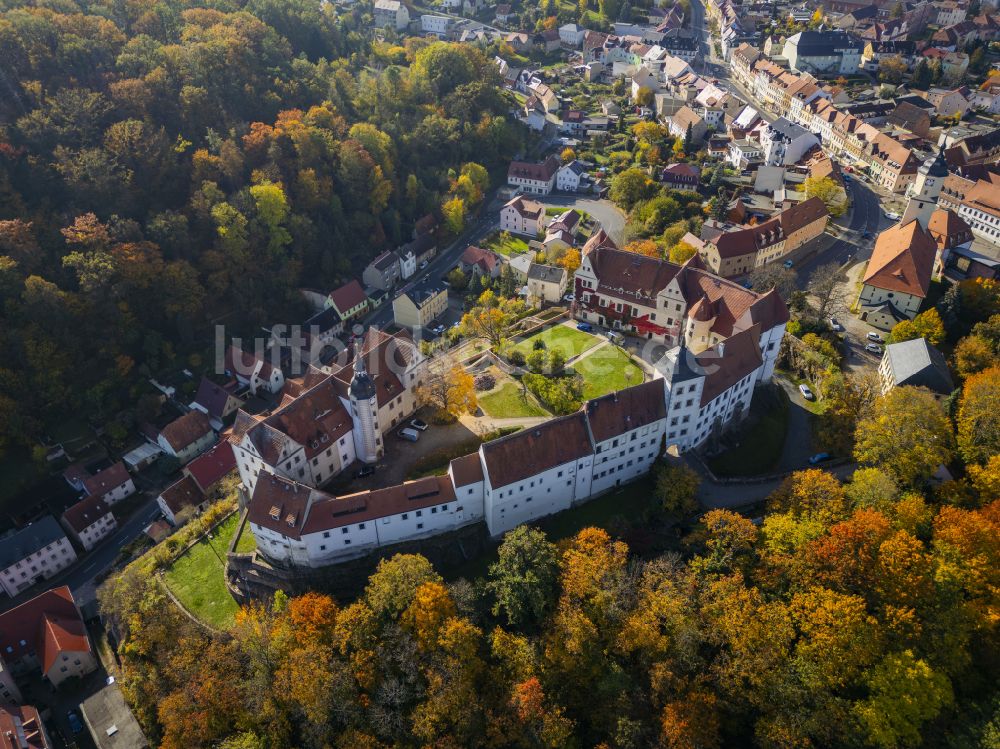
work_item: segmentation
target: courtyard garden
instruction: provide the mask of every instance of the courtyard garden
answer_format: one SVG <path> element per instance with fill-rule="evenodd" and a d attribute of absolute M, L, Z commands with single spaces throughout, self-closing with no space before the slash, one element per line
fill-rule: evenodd
<path fill-rule="evenodd" d="M 515 236 L 508 232 L 494 232 L 485 238 L 481 243 L 482 248 L 486 249 L 505 256 L 515 256 L 529 251 L 528 241 L 522 237 Z"/>
<path fill-rule="evenodd" d="M 556 325 L 539 332 L 515 344 L 512 349 L 526 356 L 535 350 L 536 342 L 541 341 L 547 351 L 557 350 L 564 355 L 567 360 L 579 355 L 600 343 L 601 339 L 595 336 L 568 325 Z"/>
<path fill-rule="evenodd" d="M 584 379 L 583 395 L 584 399 L 593 399 L 643 382 L 645 378 L 643 370 L 636 364 L 631 355 L 614 345 L 606 345 L 579 360 L 568 372 L 578 374 Z"/>
<path fill-rule="evenodd" d="M 540 405 L 531 393 L 526 392 L 519 383 L 512 380 L 508 380 L 500 384 L 490 392 L 478 395 L 479 406 L 489 416 L 493 418 L 526 418 L 550 416 L 549 412 Z"/>

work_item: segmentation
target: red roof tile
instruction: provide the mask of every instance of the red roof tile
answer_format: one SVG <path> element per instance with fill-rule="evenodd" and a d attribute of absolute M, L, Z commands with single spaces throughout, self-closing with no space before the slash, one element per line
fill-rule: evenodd
<path fill-rule="evenodd" d="M 663 383 L 658 379 L 634 386 L 588 401 L 584 407 L 595 442 L 602 442 L 640 427 L 650 424 L 665 417 L 665 396 Z"/>
<path fill-rule="evenodd" d="M 553 419 L 538 425 L 484 444 L 482 448 L 486 469 L 492 489 L 497 489 L 592 454 L 593 448 L 585 414 L 581 411 L 570 415 Z"/>
<path fill-rule="evenodd" d="M 62 520 L 78 534 L 82 533 L 86 529 L 111 512 L 107 504 L 103 499 L 103 495 L 91 495 L 70 507 L 62 515 Z"/>
<path fill-rule="evenodd" d="M 160 495 L 171 512 L 175 516 L 186 507 L 194 507 L 204 502 L 204 495 L 192 477 L 186 475 L 162 491 Z"/>
<path fill-rule="evenodd" d="M 25 705 L 21 706 L 0 706 L 0 749 L 47 749 L 52 746 L 46 741 L 42 723 L 39 713 L 34 707 Z M 26 743 L 22 743 L 20 739 L 22 733 Z"/>
<path fill-rule="evenodd" d="M 929 233 L 914 219 L 905 225 L 899 224 L 881 233 L 877 240 L 863 280 L 865 284 L 891 291 L 909 294 L 923 298 L 928 292 L 936 250 L 936 243 Z"/>
<path fill-rule="evenodd" d="M 460 487 L 483 481 L 483 472 L 482 465 L 479 453 L 475 452 L 452 460 L 450 464 L 451 473 L 453 477 L 455 486 Z"/>
<path fill-rule="evenodd" d="M 174 451 L 179 452 L 213 431 L 207 416 L 202 411 L 193 410 L 188 413 L 176 419 L 162 429 L 161 434 Z"/>
<path fill-rule="evenodd" d="M 335 308 L 342 316 L 355 307 L 360 305 L 368 299 L 363 289 L 357 280 L 352 280 L 330 293 L 329 297 Z"/>
<path fill-rule="evenodd" d="M 84 489 L 90 495 L 102 495 L 128 482 L 131 478 L 123 462 L 119 461 L 108 468 L 87 479 L 84 480 Z"/>
<path fill-rule="evenodd" d="M 68 586 L 62 586 L 43 593 L 0 615 L 0 653 L 7 662 L 17 661 L 33 650 L 37 653 L 43 669 L 46 673 L 61 652 L 91 652 L 83 622 Z"/>
<path fill-rule="evenodd" d="M 230 442 L 223 441 L 217 444 L 213 448 L 189 463 L 183 471 L 192 477 L 203 492 L 227 475 L 236 470 L 236 461 Z"/>

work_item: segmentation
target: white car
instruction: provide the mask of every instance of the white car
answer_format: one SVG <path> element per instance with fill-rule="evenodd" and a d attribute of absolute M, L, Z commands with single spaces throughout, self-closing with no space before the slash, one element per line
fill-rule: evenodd
<path fill-rule="evenodd" d="M 803 398 L 810 401 L 814 400 L 815 396 L 809 387 L 805 384 L 799 384 L 798 388 Z"/>
<path fill-rule="evenodd" d="M 868 340 L 877 343 L 881 343 L 882 339 L 880 335 L 874 332 L 868 332 L 866 336 Z"/>
<path fill-rule="evenodd" d="M 428 267 L 428 261 L 424 260 L 426 261 L 422 261 L 419 265 L 419 269 L 422 270 Z"/>
<path fill-rule="evenodd" d="M 844 328 L 843 327 L 836 318 L 830 318 L 829 322 L 831 329 L 835 332 L 843 332 Z"/>
<path fill-rule="evenodd" d="M 881 345 L 874 343 L 869 343 L 865 345 L 865 350 L 873 354 L 881 354 L 883 350 Z"/>
<path fill-rule="evenodd" d="M 574 302 L 575 300 L 575 295 L 571 293 L 567 294 L 565 294 L 562 299 L 567 302 Z"/>
<path fill-rule="evenodd" d="M 884 216 L 888 219 L 897 221 L 901 219 L 901 215 L 895 212 L 891 211 L 884 211 Z"/>

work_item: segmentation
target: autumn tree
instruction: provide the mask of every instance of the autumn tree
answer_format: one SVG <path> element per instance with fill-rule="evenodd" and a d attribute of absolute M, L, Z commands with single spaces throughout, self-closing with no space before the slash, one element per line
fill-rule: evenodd
<path fill-rule="evenodd" d="M 823 202 L 831 216 L 836 217 L 842 216 L 845 212 L 848 204 L 846 192 L 843 187 L 836 182 L 830 177 L 807 177 L 803 186 L 805 192 L 808 197 L 818 197 Z"/>
<path fill-rule="evenodd" d="M 447 357 L 438 357 L 430 362 L 420 385 L 417 389 L 417 400 L 435 408 L 439 416 L 452 420 L 464 413 L 473 413 L 477 408 L 477 403 L 472 375 L 465 371 L 463 367 Z"/>
<path fill-rule="evenodd" d="M 954 348 L 953 355 L 955 369 L 959 376 L 964 379 L 991 366 L 997 358 L 997 353 L 989 341 L 982 336 L 971 334 L 962 338 Z"/>
<path fill-rule="evenodd" d="M 892 329 L 886 343 L 897 343 L 924 337 L 932 345 L 938 345 L 945 339 L 945 328 L 939 313 L 936 308 L 931 308 L 917 315 L 912 321 L 908 320 L 899 321 Z"/>
<path fill-rule="evenodd" d="M 612 179 L 609 196 L 614 202 L 625 210 L 629 210 L 639 202 L 652 196 L 656 189 L 656 184 L 645 171 L 633 167 L 618 174 Z"/>
<path fill-rule="evenodd" d="M 622 250 L 635 253 L 658 259 L 662 258 L 663 254 L 662 248 L 653 240 L 649 239 L 634 240 L 625 245 Z"/>
<path fill-rule="evenodd" d="M 663 509 L 671 515 L 686 516 L 698 508 L 697 493 L 700 482 L 700 478 L 697 473 L 685 465 L 668 461 L 658 464 L 656 471 L 656 495 Z"/>
<path fill-rule="evenodd" d="M 682 264 L 691 258 L 698 254 L 696 248 L 686 242 L 681 241 L 672 246 L 669 251 L 669 261 L 676 264 Z"/>
<path fill-rule="evenodd" d="M 507 339 L 510 327 L 518 315 L 524 308 L 524 304 L 521 300 L 499 298 L 489 289 L 481 295 L 472 309 L 463 316 L 461 323 L 463 331 L 468 335 L 485 338 L 492 347 L 499 347 Z"/>
<path fill-rule="evenodd" d="M 993 366 L 967 378 L 963 388 L 957 418 L 957 437 L 959 452 L 967 462 L 981 464 L 1000 453 L 1000 366 Z"/>
<path fill-rule="evenodd" d="M 929 391 L 908 387 L 899 387 L 893 389 L 875 401 L 869 414 L 858 421 L 855 434 L 854 457 L 863 465 L 876 466 L 889 473 L 904 486 L 916 486 L 931 476 L 940 465 L 949 463 L 953 454 L 954 440 L 950 424 L 940 405 Z"/>

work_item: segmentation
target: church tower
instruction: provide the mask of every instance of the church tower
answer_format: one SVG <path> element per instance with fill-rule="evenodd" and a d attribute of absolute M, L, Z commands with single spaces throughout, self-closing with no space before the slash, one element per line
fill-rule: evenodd
<path fill-rule="evenodd" d="M 378 422 L 378 409 L 375 384 L 365 365 L 363 354 L 363 339 L 355 338 L 354 374 L 349 387 L 351 410 L 354 423 L 352 433 L 358 458 L 365 463 L 373 463 L 384 453 Z"/>
<path fill-rule="evenodd" d="M 936 208 L 943 183 L 949 172 L 943 154 L 943 150 L 939 150 L 936 156 L 925 161 L 919 168 L 914 182 L 907 191 L 908 201 L 900 225 L 905 225 L 914 219 L 918 220 L 922 228 L 926 229 L 931 215 Z"/>

